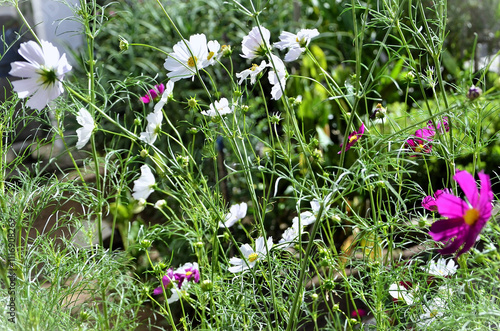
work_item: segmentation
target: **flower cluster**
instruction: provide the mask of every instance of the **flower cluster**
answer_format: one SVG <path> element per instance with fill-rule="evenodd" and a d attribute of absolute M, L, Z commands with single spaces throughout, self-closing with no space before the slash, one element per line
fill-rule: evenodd
<path fill-rule="evenodd" d="M 435 127 L 431 119 L 428 123 L 428 126 L 424 128 L 416 130 L 413 136 L 406 140 L 406 146 L 416 154 L 410 155 L 413 157 L 423 153 L 430 153 L 432 148 L 432 144 L 433 138 L 438 130 L 441 133 L 447 132 L 450 130 L 447 116 L 440 120 Z"/>
<path fill-rule="evenodd" d="M 140 133 L 139 139 L 143 141 L 148 144 L 153 144 L 156 140 L 158 135 L 161 130 L 161 127 L 163 119 L 163 107 L 172 96 L 174 85 L 174 81 L 169 81 L 167 84 L 166 90 L 163 84 L 155 85 L 154 89 L 150 90 L 147 95 L 140 98 L 144 103 L 157 102 L 154 108 L 154 111 L 147 116 L 146 119 L 148 123 L 146 127 L 146 131 Z"/>
<path fill-rule="evenodd" d="M 311 208 L 312 212 L 311 211 L 307 211 L 300 213 L 300 215 L 293 218 L 292 221 L 292 226 L 288 228 L 283 232 L 282 237 L 279 242 L 281 249 L 285 249 L 289 248 L 296 239 L 304 232 L 304 228 L 309 225 L 314 223 L 317 219 L 320 208 L 320 203 L 317 199 L 313 199 L 310 203 Z M 333 193 L 329 193 L 324 199 L 325 203 L 323 214 L 324 216 L 330 207 L 329 204 Z"/>
<path fill-rule="evenodd" d="M 492 207 L 493 193 L 491 186 L 490 177 L 482 172 L 478 174 L 480 181 L 481 187 L 479 192 L 473 176 L 465 171 L 458 171 L 453 178 L 459 185 L 465 194 L 466 201 L 454 195 L 449 191 L 443 190 L 439 195 L 435 195 L 429 209 L 436 209 L 444 218 L 439 220 L 432 224 L 429 233 L 433 239 L 444 243 L 446 247 L 441 250 L 441 254 L 451 254 L 457 251 L 458 256 L 466 252 L 473 246 L 477 239 L 479 234 L 491 216 Z M 423 199 L 429 201 L 429 197 Z"/>
<path fill-rule="evenodd" d="M 262 71 L 268 67 L 272 68 L 268 75 L 269 82 L 272 86 L 271 95 L 273 100 L 279 100 L 282 96 L 285 89 L 287 76 L 288 76 L 284 62 L 277 56 L 271 53 L 270 36 L 269 30 L 263 27 L 254 27 L 247 36 L 244 37 L 242 43 L 242 57 L 248 59 L 254 59 L 260 56 L 267 56 L 269 62 L 263 61 L 258 65 L 254 63 L 250 68 L 244 70 L 235 76 L 239 79 L 238 83 L 240 86 L 245 78 L 250 77 L 250 83 L 255 84 L 257 78 Z M 285 56 L 285 62 L 289 62 L 297 60 L 302 53 L 306 51 L 311 39 L 319 35 L 319 32 L 315 29 L 301 29 L 296 35 L 289 32 L 283 31 L 279 38 L 282 41 L 274 43 L 275 47 L 280 50 L 288 49 L 288 53 Z"/>
<path fill-rule="evenodd" d="M 146 104 L 152 102 L 157 102 L 165 90 L 165 88 L 164 84 L 158 84 L 153 87 L 153 89 L 150 89 L 146 95 L 141 97 L 140 100 L 144 103 Z"/>
<path fill-rule="evenodd" d="M 167 269 L 167 273 L 162 279 L 162 286 L 157 287 L 153 292 L 154 295 L 158 295 L 162 294 L 164 289 L 171 292 L 171 294 L 167 301 L 171 303 L 179 300 L 181 294 L 189 288 L 189 282 L 199 283 L 200 279 L 200 274 L 198 265 L 195 261 L 194 263 L 187 263 L 175 270 L 175 271 L 171 268 Z"/>

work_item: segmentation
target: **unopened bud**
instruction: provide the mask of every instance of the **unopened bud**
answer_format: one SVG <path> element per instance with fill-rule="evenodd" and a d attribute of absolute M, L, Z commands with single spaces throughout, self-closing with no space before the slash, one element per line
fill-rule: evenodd
<path fill-rule="evenodd" d="M 480 97 L 482 93 L 482 89 L 473 85 L 469 88 L 469 89 L 467 93 L 467 98 L 472 101 Z"/>
<path fill-rule="evenodd" d="M 119 47 L 120 51 L 123 51 L 121 52 L 128 50 L 129 46 L 129 44 L 127 40 L 125 38 L 121 37 L 120 38 Z"/>

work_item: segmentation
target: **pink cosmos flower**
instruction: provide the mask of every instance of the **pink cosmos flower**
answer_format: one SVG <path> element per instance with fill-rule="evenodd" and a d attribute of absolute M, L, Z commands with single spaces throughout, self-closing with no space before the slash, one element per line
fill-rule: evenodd
<path fill-rule="evenodd" d="M 363 122 L 358 130 L 359 131 L 355 131 L 350 134 L 348 138 L 348 142 L 347 143 L 344 151 L 346 151 L 350 149 L 362 136 L 364 134 L 365 128 Z M 340 154 L 341 154 L 343 150 L 342 148 L 343 144 L 340 144 L 340 146 L 341 150 L 337 153 Z"/>
<path fill-rule="evenodd" d="M 167 290 L 170 284 L 174 279 L 174 276 L 173 269 L 171 268 L 167 270 L 167 275 L 163 276 L 162 280 L 163 286 Z M 153 292 L 154 295 L 158 295 L 164 292 L 162 286 L 158 286 Z"/>
<path fill-rule="evenodd" d="M 435 202 L 439 213 L 446 218 L 439 220 L 432 224 L 429 233 L 435 241 L 441 241 L 447 245 L 439 252 L 442 254 L 451 254 L 456 251 L 463 245 L 462 249 L 458 253 L 459 256 L 469 250 L 474 244 L 479 234 L 491 216 L 493 195 L 491 187 L 490 177 L 482 172 L 478 174 L 481 186 L 480 192 L 472 175 L 465 171 L 459 171 L 455 174 L 454 179 L 459 185 L 465 193 L 466 201 L 449 193 L 445 192 L 438 196 Z"/>
<path fill-rule="evenodd" d="M 153 101 L 157 101 L 161 95 L 162 95 L 165 90 L 165 88 L 164 84 L 158 84 L 160 85 L 155 85 L 153 89 L 150 89 L 146 95 L 141 97 L 140 98 L 141 101 L 146 104 L 151 102 Z"/>
<path fill-rule="evenodd" d="M 196 282 L 194 283 L 198 283 L 200 279 L 200 275 L 198 267 L 198 265 L 195 261 L 195 263 L 187 263 L 175 271 L 174 276 L 178 284 L 179 290 L 182 286 L 183 280 L 192 281 Z"/>
<path fill-rule="evenodd" d="M 410 138 L 406 141 L 406 145 L 415 153 L 430 153 L 432 148 L 430 143 L 433 139 L 432 138 L 435 134 L 435 130 L 430 130 L 427 126 L 427 128 L 420 129 L 415 132 L 414 136 Z M 411 155 L 412 158 L 418 155 Z"/>
<path fill-rule="evenodd" d="M 430 153 L 432 148 L 431 141 L 432 143 L 433 138 L 438 130 L 442 133 L 447 132 L 450 130 L 448 119 L 447 117 L 443 117 L 443 119 L 437 122 L 436 129 L 430 120 L 428 123 L 428 126 L 424 128 L 417 130 L 413 136 L 405 142 L 409 149 L 418 154 L 411 155 L 411 157 L 415 157 L 422 153 Z"/>
<path fill-rule="evenodd" d="M 427 196 L 423 198 L 422 203 L 422 207 L 423 207 L 428 210 L 433 212 L 438 211 L 437 205 L 436 204 L 436 200 L 441 194 L 446 193 L 450 194 L 452 193 L 450 189 L 446 188 L 442 190 L 437 190 L 433 196 Z"/>
<path fill-rule="evenodd" d="M 355 318 L 359 316 L 360 317 L 366 316 L 367 315 L 367 311 L 361 308 L 360 308 L 356 310 L 353 310 L 351 313 L 351 317 Z"/>

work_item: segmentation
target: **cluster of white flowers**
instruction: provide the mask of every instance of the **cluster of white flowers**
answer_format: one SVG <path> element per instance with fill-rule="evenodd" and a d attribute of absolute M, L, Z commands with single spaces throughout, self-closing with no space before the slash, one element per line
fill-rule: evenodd
<path fill-rule="evenodd" d="M 293 242 L 304 232 L 304 228 L 309 225 L 314 223 L 318 217 L 318 213 L 320 209 L 320 203 L 317 199 L 313 199 L 310 203 L 311 208 L 312 212 L 311 211 L 307 211 L 300 213 L 300 215 L 293 218 L 292 221 L 292 226 L 288 228 L 283 232 L 282 237 L 279 242 L 280 248 L 285 249 L 291 247 Z M 329 203 L 332 196 L 332 192 L 326 196 L 324 200 L 325 204 L 323 215 L 328 211 L 330 207 Z"/>
<path fill-rule="evenodd" d="M 389 290 L 389 294 L 397 301 L 403 302 L 408 305 L 420 306 L 422 313 L 416 317 L 414 321 L 419 330 L 429 328 L 432 323 L 438 318 L 443 315 L 447 307 L 447 301 L 449 297 L 453 295 L 453 291 L 445 285 L 440 286 L 431 299 L 424 302 L 417 300 L 419 292 L 419 286 L 411 286 L 404 282 L 391 284 Z M 449 277 L 455 274 L 458 267 L 455 263 L 453 259 L 449 259 L 447 263 L 444 258 L 439 258 L 437 262 L 432 261 L 426 266 L 421 268 L 431 276 Z"/>
<path fill-rule="evenodd" d="M 240 272 L 254 267 L 258 261 L 263 259 L 268 253 L 270 248 L 273 247 L 273 238 L 269 237 L 266 245 L 263 237 L 258 237 L 255 242 L 255 250 L 248 244 L 244 244 L 240 246 L 240 251 L 244 258 L 232 257 L 229 262 L 232 266 L 228 268 L 228 271 L 234 273 Z M 286 249 L 291 247 L 294 241 L 304 232 L 304 228 L 316 221 L 320 207 L 320 202 L 315 199 L 310 202 L 312 211 L 307 211 L 303 212 L 298 216 L 293 218 L 291 226 L 285 230 L 277 246 L 280 249 Z M 224 223 L 220 222 L 218 226 L 228 228 L 236 222 L 246 216 L 247 210 L 247 203 L 242 203 L 230 206 L 230 211 L 226 216 Z M 328 194 L 324 199 L 325 207 L 324 213 L 329 209 L 329 205 L 332 194 Z"/>
<path fill-rule="evenodd" d="M 260 65 L 254 64 L 248 69 L 236 74 L 239 79 L 238 83 L 240 86 L 246 78 L 250 76 L 250 83 L 255 84 L 257 78 L 262 71 L 267 67 L 272 68 L 268 75 L 268 79 L 272 87 L 271 93 L 272 99 L 277 100 L 281 98 L 285 89 L 286 83 L 287 73 L 285 65 L 279 57 L 271 53 L 270 36 L 269 30 L 263 27 L 254 27 L 247 36 L 244 37 L 242 43 L 242 57 L 248 59 L 254 59 L 260 56 L 268 56 L 269 64 L 264 60 Z M 319 35 L 318 29 L 301 29 L 297 34 L 293 34 L 284 30 L 279 37 L 280 41 L 273 45 L 280 50 L 289 49 L 285 57 L 285 62 L 289 62 L 297 60 L 302 53 L 306 51 L 311 39 Z"/>

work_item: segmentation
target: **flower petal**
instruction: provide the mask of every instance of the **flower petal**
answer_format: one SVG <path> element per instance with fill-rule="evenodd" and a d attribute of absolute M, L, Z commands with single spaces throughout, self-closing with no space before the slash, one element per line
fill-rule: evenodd
<path fill-rule="evenodd" d="M 454 237 L 461 233 L 466 225 L 462 218 L 453 218 L 449 219 L 445 219 L 439 220 L 435 222 L 431 225 L 429 233 L 435 241 L 443 241 Z"/>
<path fill-rule="evenodd" d="M 479 198 L 479 194 L 476 183 L 473 176 L 466 171 L 458 171 L 453 178 L 460 186 L 464 192 L 466 197 L 468 201 L 473 207 L 477 206 Z"/>
<path fill-rule="evenodd" d="M 447 193 L 442 193 L 436 200 L 436 204 L 438 208 L 438 212 L 443 216 L 450 218 L 462 218 L 466 211 L 466 210 L 470 209 L 466 202 L 459 198 L 451 194 Z"/>

